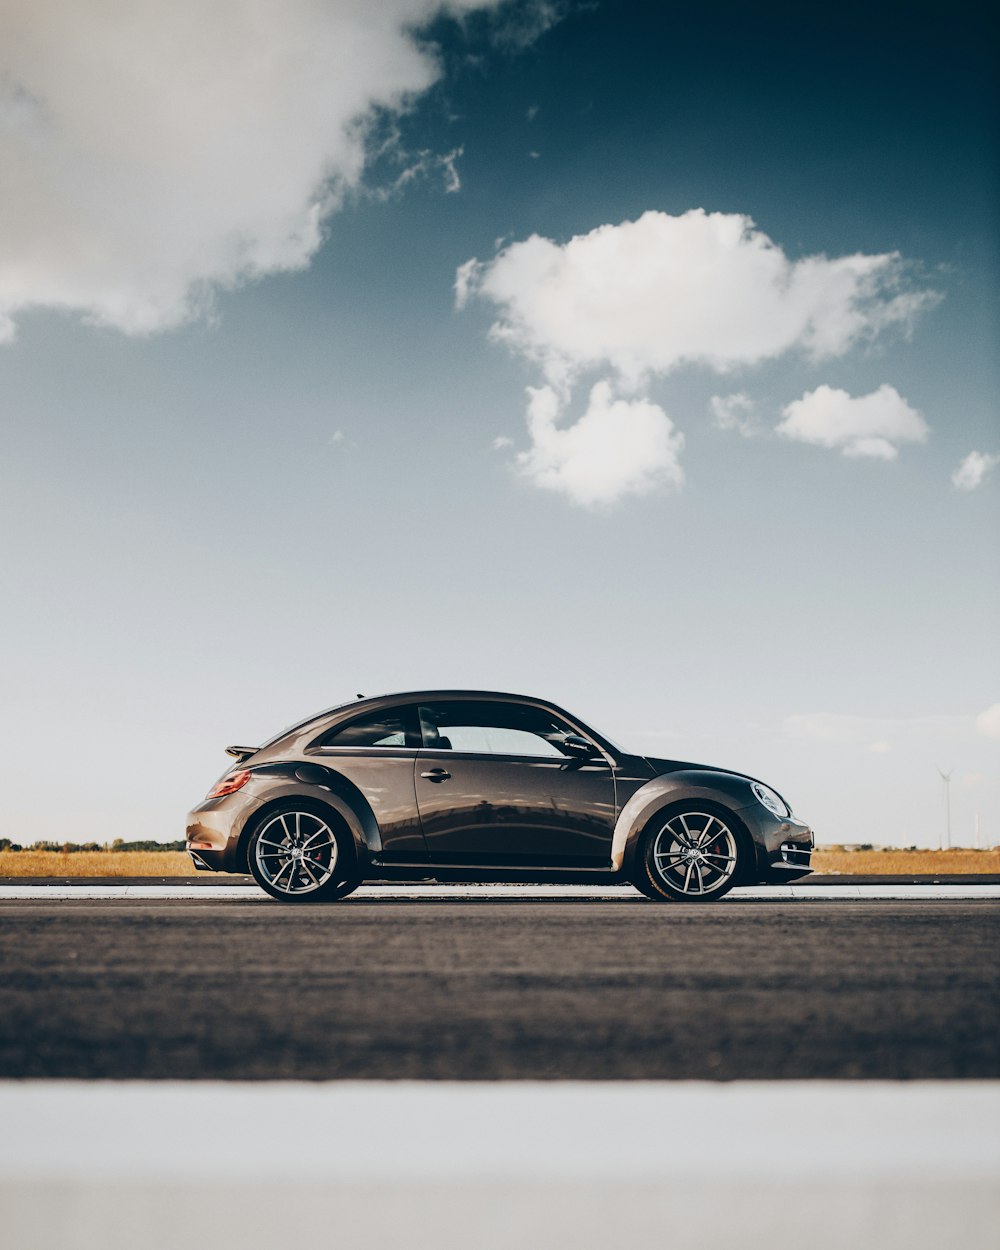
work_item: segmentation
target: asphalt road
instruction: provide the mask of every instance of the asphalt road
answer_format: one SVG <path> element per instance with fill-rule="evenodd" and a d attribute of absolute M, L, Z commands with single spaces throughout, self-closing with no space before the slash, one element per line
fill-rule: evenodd
<path fill-rule="evenodd" d="M 573 901 L 354 901 L 348 906 L 196 901 L 0 902 L 0 1074 L 8 1078 L 363 1078 L 540 1079 L 951 1078 L 1000 1078 L 1000 905 L 989 901 L 771 902 L 670 907 L 637 898 L 633 904 Z"/>

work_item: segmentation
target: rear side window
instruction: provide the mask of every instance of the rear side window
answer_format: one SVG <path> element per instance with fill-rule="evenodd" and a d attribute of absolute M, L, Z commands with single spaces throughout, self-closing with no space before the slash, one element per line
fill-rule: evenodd
<path fill-rule="evenodd" d="M 415 745 L 412 736 L 408 739 L 408 709 L 393 709 L 365 715 L 344 725 L 336 727 L 316 744 L 323 747 L 398 748 Z"/>

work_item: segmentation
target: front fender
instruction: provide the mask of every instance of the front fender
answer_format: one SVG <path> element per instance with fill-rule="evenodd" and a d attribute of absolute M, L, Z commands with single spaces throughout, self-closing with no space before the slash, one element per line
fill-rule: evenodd
<path fill-rule="evenodd" d="M 680 770 L 656 777 L 642 785 L 625 803 L 616 821 L 611 848 L 611 867 L 615 873 L 630 870 L 639 838 L 657 811 L 679 802 L 702 801 L 722 806 L 744 825 L 737 813 L 749 803 L 748 781 L 732 774 L 703 770 Z"/>

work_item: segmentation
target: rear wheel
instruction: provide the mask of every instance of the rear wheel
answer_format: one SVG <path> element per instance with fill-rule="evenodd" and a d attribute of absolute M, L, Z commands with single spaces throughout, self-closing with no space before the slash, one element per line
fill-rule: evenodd
<path fill-rule="evenodd" d="M 736 884 L 742 869 L 741 839 L 729 819 L 693 806 L 675 811 L 652 823 L 644 836 L 634 883 L 645 895 L 658 901 L 705 902 L 720 898 Z"/>
<path fill-rule="evenodd" d="M 267 814 L 250 838 L 248 849 L 249 868 L 257 883 L 271 896 L 285 902 L 329 901 L 348 895 L 360 882 L 354 870 L 353 856 L 343 833 L 335 823 L 310 807 L 300 804 L 289 804 Z"/>

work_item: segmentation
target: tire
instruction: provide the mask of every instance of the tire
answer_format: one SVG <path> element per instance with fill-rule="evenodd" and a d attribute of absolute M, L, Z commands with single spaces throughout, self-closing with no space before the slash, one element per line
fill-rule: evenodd
<path fill-rule="evenodd" d="M 746 870 L 747 855 L 743 836 L 730 815 L 709 805 L 690 804 L 680 808 L 665 811 L 653 820 L 643 837 L 633 882 L 640 891 L 656 901 L 709 902 L 720 898 L 741 880 Z"/>
<path fill-rule="evenodd" d="M 355 875 L 354 876 L 338 881 L 333 889 L 323 894 L 324 901 L 336 901 L 346 897 L 355 891 L 362 883 L 362 877 Z"/>
<path fill-rule="evenodd" d="M 305 801 L 290 801 L 267 812 L 252 833 L 247 846 L 247 859 L 252 876 L 266 893 L 283 902 L 331 901 L 344 897 L 360 884 L 354 861 L 353 847 L 336 819 Z"/>

